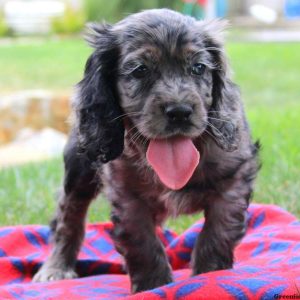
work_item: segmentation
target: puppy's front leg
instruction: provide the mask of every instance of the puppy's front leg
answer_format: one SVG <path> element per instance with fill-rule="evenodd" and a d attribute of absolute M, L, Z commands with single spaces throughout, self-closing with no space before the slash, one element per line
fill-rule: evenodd
<path fill-rule="evenodd" d="M 97 175 L 97 170 L 91 168 L 90 164 L 86 157 L 82 156 L 78 156 L 77 143 L 76 139 L 72 138 L 69 141 L 64 153 L 65 167 L 65 171 L 64 186 L 60 194 L 56 215 L 52 225 L 53 235 L 53 248 L 50 255 L 32 280 L 38 282 L 43 282 L 55 280 L 68 279 L 76 277 L 75 266 L 78 253 L 84 237 L 85 227 L 85 219 L 88 207 L 92 199 L 98 194 L 100 186 L 100 179 Z"/>
<path fill-rule="evenodd" d="M 155 226 L 151 210 L 141 201 L 123 196 L 120 204 L 120 199 L 114 202 L 111 216 L 114 226 L 113 238 L 114 238 L 117 250 L 124 256 L 131 281 L 131 288 L 133 293 L 151 289 L 170 283 L 172 279 L 171 269 L 169 264 L 162 244 L 156 235 L 155 230 Z"/>
<path fill-rule="evenodd" d="M 205 211 L 205 223 L 202 231 L 196 241 L 192 257 L 193 275 L 199 274 L 212 271 L 232 268 L 234 259 L 233 254 L 234 248 L 239 240 L 243 237 L 246 229 L 245 221 L 247 205 L 247 200 L 242 198 L 237 200 L 228 200 L 221 198 L 209 199 L 211 201 Z"/>

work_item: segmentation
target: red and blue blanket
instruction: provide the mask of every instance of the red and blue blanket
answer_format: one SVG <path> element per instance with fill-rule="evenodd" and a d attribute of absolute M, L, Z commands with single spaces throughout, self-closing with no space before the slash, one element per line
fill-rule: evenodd
<path fill-rule="evenodd" d="M 92 224 L 88 225 L 85 240 L 79 256 L 77 267 L 80 279 L 68 280 L 46 283 L 31 283 L 31 278 L 49 253 L 49 227 L 33 225 L 26 226 L 6 227 L 0 229 L 0 299 L 20 299 L 25 300 L 60 299 L 69 300 L 87 299 L 183 299 L 300 299 L 300 223 L 293 215 L 274 205 L 264 205 L 252 204 L 248 211 L 248 230 L 246 235 L 235 251 L 235 262 L 234 269 L 211 272 L 190 278 L 189 260 L 196 236 L 200 232 L 203 225 L 203 219 L 196 223 L 182 234 L 178 235 L 168 230 L 158 229 L 158 233 L 165 246 L 169 259 L 174 271 L 175 282 L 152 290 L 134 295 L 130 295 L 129 277 L 124 272 L 122 257 L 115 251 L 110 234 L 112 229 L 112 223 Z"/>

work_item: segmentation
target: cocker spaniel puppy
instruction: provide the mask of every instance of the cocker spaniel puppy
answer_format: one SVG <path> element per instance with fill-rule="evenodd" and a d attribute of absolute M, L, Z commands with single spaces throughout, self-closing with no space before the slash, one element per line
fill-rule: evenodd
<path fill-rule="evenodd" d="M 234 247 L 246 232 L 246 212 L 252 192 L 254 179 L 259 167 L 257 160 L 258 144 L 252 143 L 238 88 L 231 80 L 221 36 L 224 24 L 220 21 L 200 21 L 166 9 L 156 9 L 131 15 L 113 26 L 106 24 L 92 24 L 88 40 L 94 51 L 87 61 L 84 77 L 79 84 L 74 106 L 75 122 L 64 154 L 65 170 L 64 185 L 59 199 L 57 213 L 53 223 L 54 245 L 51 255 L 33 279 L 40 282 L 76 277 L 75 263 L 84 235 L 86 212 L 91 201 L 103 190 L 111 205 L 111 219 L 114 224 L 113 237 L 117 250 L 124 256 L 131 281 L 132 292 L 139 292 L 172 282 L 172 273 L 162 244 L 156 235 L 155 227 L 160 224 L 170 215 L 185 214 L 205 210 L 205 225 L 195 244 L 192 256 L 192 275 L 216 270 L 232 268 Z"/>

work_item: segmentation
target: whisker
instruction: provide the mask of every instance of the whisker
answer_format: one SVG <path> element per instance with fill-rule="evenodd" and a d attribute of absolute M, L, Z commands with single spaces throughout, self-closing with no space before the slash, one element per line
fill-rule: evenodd
<path fill-rule="evenodd" d="M 131 140 L 135 145 L 139 139 L 142 138 L 142 134 L 139 132 L 137 132 L 132 136 Z"/>
<path fill-rule="evenodd" d="M 135 132 L 132 136 L 129 137 L 131 142 L 135 144 L 139 137 L 139 135 L 141 135 L 139 131 Z"/>
<path fill-rule="evenodd" d="M 215 140 L 215 138 L 206 128 L 204 132 L 208 134 L 209 136 Z"/>
<path fill-rule="evenodd" d="M 222 132 L 216 127 L 208 121 L 207 120 L 207 124 L 212 127 L 218 132 L 219 132 L 219 133 L 221 136 L 222 137 L 225 139 L 226 139 Z"/>
<path fill-rule="evenodd" d="M 208 119 L 211 119 L 220 121 L 228 123 L 232 123 L 230 121 L 226 120 L 220 118 L 208 117 Z"/>
<path fill-rule="evenodd" d="M 137 127 L 142 124 L 142 120 L 139 124 L 138 122 L 137 124 L 132 126 L 132 128 L 130 128 L 127 132 L 127 134 L 132 133 L 130 132 L 134 130 L 139 128 Z"/>
<path fill-rule="evenodd" d="M 137 116 L 141 115 L 139 116 L 143 115 L 142 113 L 138 112 L 128 112 L 130 113 L 125 113 L 113 119 L 112 122 L 118 120 L 120 118 L 128 116 Z"/>
<path fill-rule="evenodd" d="M 141 143 L 142 145 L 147 142 L 147 139 L 144 137 L 142 132 L 140 132 L 138 126 L 141 126 L 139 125 L 144 124 L 145 126 L 145 121 L 141 121 L 133 126 L 127 131 L 127 135 L 129 135 L 129 140 L 134 144 L 136 144 L 141 138 L 142 142 Z M 131 132 L 135 130 L 138 130 L 132 134 L 134 135 L 131 135 Z"/>

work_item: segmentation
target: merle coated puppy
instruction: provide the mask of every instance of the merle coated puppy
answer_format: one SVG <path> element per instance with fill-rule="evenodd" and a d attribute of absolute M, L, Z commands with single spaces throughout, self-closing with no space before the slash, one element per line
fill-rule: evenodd
<path fill-rule="evenodd" d="M 129 16 L 115 25 L 97 24 L 91 26 L 88 41 L 94 49 L 86 64 L 84 77 L 79 84 L 74 103 L 75 121 L 64 153 L 65 169 L 64 182 L 53 227 L 54 246 L 50 256 L 33 279 L 40 282 L 76 277 L 75 263 L 84 236 L 86 212 L 91 201 L 103 190 L 112 207 L 111 219 L 114 224 L 113 237 L 117 250 L 124 256 L 131 281 L 133 293 L 157 287 L 172 282 L 172 273 L 162 244 L 154 231 L 168 216 L 196 212 L 204 209 L 205 217 L 204 227 L 195 244 L 192 256 L 192 275 L 216 270 L 232 268 L 234 247 L 243 236 L 246 228 L 246 212 L 253 189 L 253 182 L 258 170 L 257 154 L 259 145 L 252 143 L 238 88 L 231 80 L 227 59 L 224 51 L 221 32 L 224 26 L 222 21 L 199 21 L 166 9 L 146 11 Z"/>

